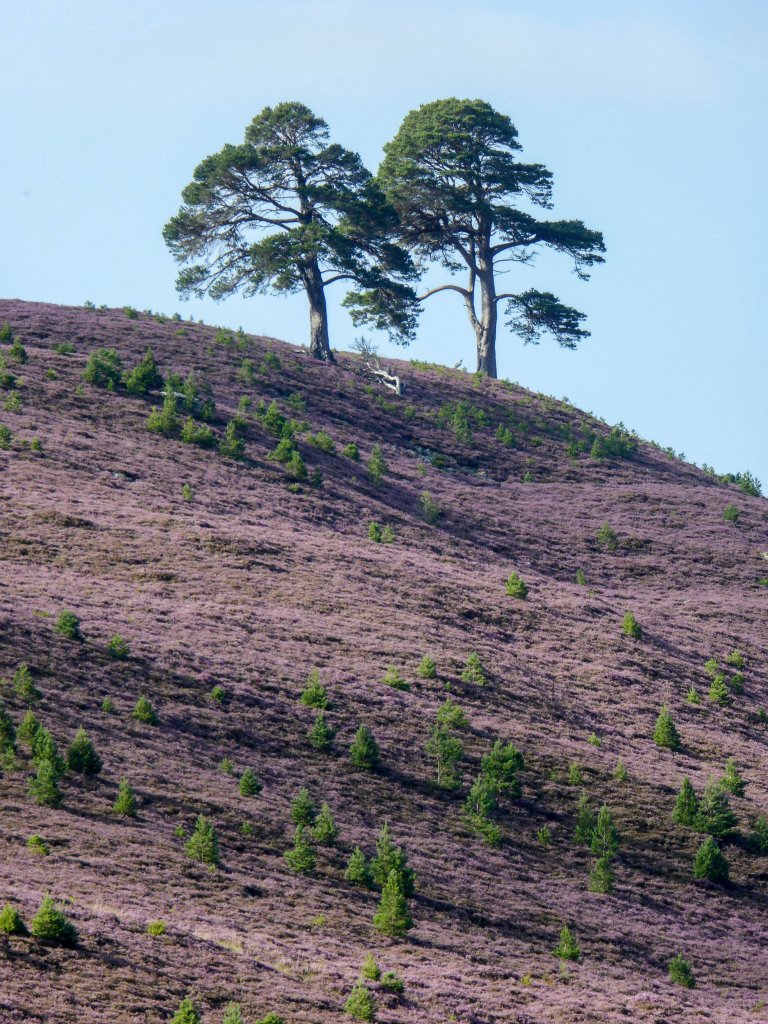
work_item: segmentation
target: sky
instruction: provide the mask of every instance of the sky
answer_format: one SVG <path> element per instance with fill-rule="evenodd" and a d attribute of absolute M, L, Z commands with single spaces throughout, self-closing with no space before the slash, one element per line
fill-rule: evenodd
<path fill-rule="evenodd" d="M 177 268 L 162 239 L 162 226 L 179 208 L 181 191 L 203 157 L 241 139 L 248 122 L 267 105 L 298 99 L 329 123 L 332 139 L 360 153 L 372 172 L 409 109 L 448 96 L 485 99 L 516 124 L 524 161 L 544 163 L 554 174 L 554 210 L 546 216 L 580 219 L 605 235 L 606 261 L 586 283 L 575 278 L 566 257 L 551 253 L 512 271 L 503 288 L 549 290 L 587 314 L 591 336 L 573 353 L 549 341 L 526 347 L 514 336 L 499 334 L 499 375 L 561 398 L 721 471 L 752 471 L 768 486 L 768 326 L 763 308 L 766 277 L 768 130 L 768 5 L 762 0 L 580 0 L 463 0 L 343 0 L 263 2 L 259 0 L 136 0 L 120 5 L 97 0 L 0 0 L 0 297 L 78 305 L 84 302 L 157 310 L 305 344 L 309 330 L 303 296 L 180 300 L 174 288 Z M 425 302 L 417 340 L 403 351 L 378 338 L 383 353 L 474 367 L 474 338 L 459 296 L 447 291 Z M 341 290 L 331 298 L 331 342 L 346 350 L 359 334 L 340 305 Z"/>

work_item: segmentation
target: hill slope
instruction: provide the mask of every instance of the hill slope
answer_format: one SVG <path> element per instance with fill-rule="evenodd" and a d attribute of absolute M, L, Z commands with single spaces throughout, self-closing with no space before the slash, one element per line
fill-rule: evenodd
<path fill-rule="evenodd" d="M 367 952 L 405 981 L 402 996 L 371 982 L 382 1022 L 487 1024 L 768 1020 L 767 857 L 751 850 L 746 836 L 768 804 L 768 728 L 758 709 L 768 705 L 768 554 L 768 506 L 641 442 L 632 458 L 590 458 L 589 450 L 608 428 L 565 403 L 458 371 L 400 365 L 408 387 L 400 399 L 365 380 L 352 356 L 329 368 L 284 343 L 123 313 L 3 301 L 0 310 L 28 352 L 1 418 L 14 435 L 2 466 L 0 669 L 3 699 L 17 727 L 28 707 L 10 680 L 26 661 L 41 696 L 33 711 L 64 749 L 83 725 L 105 763 L 97 780 L 65 773 L 60 808 L 37 805 L 27 790 L 33 767 L 24 741 L 0 780 L 0 904 L 11 899 L 29 923 L 44 893 L 51 892 L 81 933 L 74 950 L 18 936 L 0 940 L 0 1022 L 164 1022 L 190 992 L 207 1022 L 219 1022 L 227 1000 L 238 1000 L 249 1023 L 274 1010 L 290 1024 L 337 1022 Z M 194 373 L 210 383 L 217 410 L 210 425 L 219 437 L 245 395 L 242 462 L 146 429 L 149 411 L 162 400 L 82 383 L 88 354 L 112 346 L 131 368 L 152 345 L 162 372 Z M 690 867 L 703 835 L 670 820 L 676 793 L 687 774 L 698 791 L 734 757 L 747 783 L 744 796 L 730 797 L 740 828 L 723 846 L 732 871 L 730 886 L 694 881 Z M 344 868 L 355 845 L 371 855 L 385 820 L 415 869 L 414 928 L 402 939 L 387 939 L 371 926 L 379 895 L 345 882 Z M 499 797 L 500 846 L 489 846 L 469 827 L 461 807 L 495 740 L 514 743 L 524 757 L 521 798 Z M 337 848 L 317 847 L 317 870 L 306 876 L 293 872 L 282 856 L 294 840 L 290 804 L 302 785 L 332 809 L 341 834 Z M 572 836 L 582 788 L 595 809 L 607 802 L 620 833 L 615 890 L 608 895 L 587 891 L 594 856 Z M 467 714 L 462 786 L 440 790 L 424 745 L 447 693 Z M 273 399 L 283 417 L 307 422 L 294 439 L 310 472 L 321 470 L 323 486 L 294 480 L 270 454 L 277 444 Z M 745 654 L 744 691 L 722 707 L 708 700 L 707 659 L 724 660 L 736 647 Z M 334 748 L 319 753 L 306 738 L 316 712 L 297 700 L 314 666 L 328 693 Z M 222 866 L 214 871 L 190 859 L 183 846 L 200 812 L 216 823 Z M 379 771 L 356 770 L 347 753 L 360 724 L 370 727 L 382 751 Z M 657 748 L 651 739 L 660 705 L 668 704 L 683 741 L 679 753 Z M 690 961 L 698 986 L 689 991 L 667 980 L 667 964 L 678 950 Z M 581 960 L 562 967 L 552 951 L 566 922 L 581 947 Z M 139 814 L 131 820 L 111 811 L 123 776 L 136 790 Z M 53 628 L 63 608 L 80 616 L 83 640 L 69 640 Z M 486 686 L 460 679 L 471 651 L 488 669 Z M 241 797 L 237 778 L 250 766 L 264 785 L 259 796 Z M 154 727 L 131 717 L 138 697 L 148 695 L 159 717 Z M 365 465 L 378 444 L 388 467 L 376 486 Z M 506 595 L 505 581 L 514 570 L 530 588 L 525 601 Z M 111 658 L 106 645 L 117 632 L 131 645 L 128 659 Z M 369 522 L 393 528 L 392 544 L 368 539 Z M 386 667 L 397 666 L 410 690 L 383 685 Z M 425 653 L 436 661 L 437 678 L 420 678 L 416 669 Z M 629 610 L 643 627 L 640 640 L 621 634 Z M 33 832 L 48 842 L 48 857 L 25 847 Z M 440 513 L 431 524 L 422 513 L 425 490 Z M 164 919 L 166 936 L 146 935 L 147 921 Z M 605 523 L 616 533 L 615 546 L 596 537 Z M 359 447 L 359 462 L 341 452 L 352 441 Z M 741 513 L 735 522 L 722 518 L 729 503 Z M 575 761 L 584 783 L 568 782 Z M 628 778 L 613 778 L 619 758 Z"/>

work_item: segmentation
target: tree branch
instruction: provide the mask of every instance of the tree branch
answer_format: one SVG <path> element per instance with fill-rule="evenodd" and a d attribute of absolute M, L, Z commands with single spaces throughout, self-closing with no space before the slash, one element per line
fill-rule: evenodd
<path fill-rule="evenodd" d="M 418 297 L 417 301 L 421 302 L 435 293 L 447 290 L 452 290 L 457 292 L 463 296 L 467 300 L 471 298 L 470 291 L 455 285 L 443 285 L 430 290 L 423 295 Z"/>

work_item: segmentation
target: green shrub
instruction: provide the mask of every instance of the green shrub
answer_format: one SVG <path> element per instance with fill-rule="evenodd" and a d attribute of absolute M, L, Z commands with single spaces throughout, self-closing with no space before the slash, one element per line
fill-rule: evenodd
<path fill-rule="evenodd" d="M 591 852 L 599 859 L 610 861 L 614 859 L 618 852 L 619 844 L 618 832 L 615 825 L 610 811 L 607 805 L 603 804 L 597 816 L 591 839 Z"/>
<path fill-rule="evenodd" d="M 182 487 L 182 499 L 186 502 L 191 502 L 193 498 L 193 493 L 192 489 L 188 483 L 185 483 Z"/>
<path fill-rule="evenodd" d="M 50 894 L 46 894 L 43 898 L 40 907 L 31 922 L 30 929 L 33 936 L 43 941 L 73 946 L 77 944 L 78 938 L 77 930 L 67 918 L 64 912 L 56 906 Z"/>
<path fill-rule="evenodd" d="M 353 442 L 351 442 L 344 447 L 342 451 L 343 455 L 353 461 L 359 461 L 359 450 L 357 444 Z"/>
<path fill-rule="evenodd" d="M 624 616 L 622 626 L 622 634 L 637 640 L 642 638 L 643 632 L 640 625 L 632 612 L 627 612 Z"/>
<path fill-rule="evenodd" d="M 57 743 L 47 728 L 40 726 L 35 732 L 31 740 L 32 758 L 35 764 L 44 760 L 50 762 L 57 779 L 66 771 L 66 763 L 59 751 Z"/>
<path fill-rule="evenodd" d="M 725 509 L 723 513 L 723 518 L 726 522 L 737 523 L 741 515 L 741 511 L 731 502 Z"/>
<path fill-rule="evenodd" d="M 495 794 L 505 795 L 514 799 L 520 796 L 521 788 L 517 774 L 523 767 L 523 760 L 522 756 L 512 743 L 505 744 L 502 740 L 496 740 L 488 754 L 484 755 L 481 761 L 481 775 L 492 788 Z"/>
<path fill-rule="evenodd" d="M 308 874 L 315 870 L 316 862 L 315 852 L 311 840 L 307 835 L 303 824 L 297 824 L 294 835 L 294 843 L 292 848 L 285 852 L 284 857 L 287 862 L 294 872 L 301 874 Z"/>
<path fill-rule="evenodd" d="M 574 829 L 574 841 L 583 845 L 591 846 L 596 824 L 596 815 L 590 805 L 588 796 L 586 792 L 582 791 L 579 798 L 575 828 Z"/>
<path fill-rule="evenodd" d="M 113 390 L 120 385 L 123 375 L 123 367 L 122 362 L 115 349 L 100 348 L 91 353 L 87 361 L 83 374 L 84 379 L 89 383 L 96 386 Z"/>
<path fill-rule="evenodd" d="M 137 804 L 134 791 L 128 779 L 122 778 L 119 783 L 118 794 L 112 808 L 113 812 L 119 815 L 132 818 L 136 816 Z"/>
<path fill-rule="evenodd" d="M 218 684 L 213 686 L 209 694 L 210 699 L 221 706 L 227 701 L 227 690 L 222 686 Z"/>
<path fill-rule="evenodd" d="M 379 485 L 383 476 L 388 470 L 388 466 L 383 456 L 380 445 L 373 445 L 367 465 L 368 473 L 371 480 L 374 485 Z"/>
<path fill-rule="evenodd" d="M 376 522 L 373 521 L 369 523 L 368 530 L 368 539 L 369 539 L 376 543 L 381 543 L 382 539 L 382 530 L 380 525 Z"/>
<path fill-rule="evenodd" d="M 29 666 L 25 663 L 21 663 L 13 674 L 12 683 L 15 692 L 18 698 L 28 704 L 35 703 L 41 698 L 41 694 L 34 684 L 32 674 Z"/>
<path fill-rule="evenodd" d="M 146 353 L 140 362 L 125 376 L 125 388 L 131 395 L 145 395 L 152 390 L 160 390 L 164 384 L 163 376 L 158 370 L 152 349 L 148 348 Z"/>
<path fill-rule="evenodd" d="M 768 854 L 768 818 L 762 813 L 756 820 L 753 831 L 749 834 L 749 845 L 752 850 L 759 855 L 764 855 Z"/>
<path fill-rule="evenodd" d="M 173 394 L 168 393 L 165 397 L 161 408 L 155 407 L 151 410 L 147 420 L 147 429 L 151 432 L 167 436 L 173 436 L 178 429 L 178 401 Z"/>
<path fill-rule="evenodd" d="M 146 927 L 146 933 L 153 937 L 160 937 L 166 934 L 166 923 L 161 919 L 149 921 Z"/>
<path fill-rule="evenodd" d="M 744 675 L 740 672 L 735 672 L 727 682 L 730 687 L 732 693 L 737 694 L 743 694 L 744 690 Z"/>
<path fill-rule="evenodd" d="M 568 783 L 571 785 L 581 785 L 584 781 L 582 768 L 577 761 L 572 761 L 569 766 L 568 773 Z"/>
<path fill-rule="evenodd" d="M 80 727 L 77 731 L 74 739 L 67 752 L 67 765 L 70 770 L 86 776 L 92 777 L 97 775 L 101 772 L 103 764 L 93 744 L 84 728 Z"/>
<path fill-rule="evenodd" d="M 601 747 L 602 741 L 596 733 L 592 732 L 588 738 L 587 742 L 590 745 L 597 748 Z"/>
<path fill-rule="evenodd" d="M 380 753 L 378 745 L 370 730 L 365 726 L 359 726 L 349 752 L 350 759 L 356 767 L 368 770 L 374 770 L 380 765 Z"/>
<path fill-rule="evenodd" d="M 602 894 L 608 894 L 613 891 L 615 884 L 615 874 L 611 862 L 609 858 L 600 857 L 596 861 L 592 869 L 589 877 L 588 886 L 589 891 Z"/>
<path fill-rule="evenodd" d="M 680 736 L 674 724 L 668 707 L 664 705 L 659 712 L 653 734 L 653 741 L 660 748 L 666 748 L 677 752 L 681 746 Z"/>
<path fill-rule="evenodd" d="M 139 315 L 138 311 L 134 308 L 130 306 L 123 307 L 123 311 L 126 317 L 130 319 L 138 319 Z"/>
<path fill-rule="evenodd" d="M 210 427 L 206 424 L 198 424 L 191 416 L 187 416 L 182 425 L 180 437 L 183 443 L 191 444 L 206 449 L 213 448 L 216 444 L 216 436 Z M 189 490 L 188 484 L 184 486 Z"/>
<path fill-rule="evenodd" d="M 0 750 L 14 749 L 17 735 L 12 719 L 2 699 L 0 699 Z M 37 729 L 37 720 L 33 712 L 28 711 L 25 716 L 19 729 L 19 739 L 23 739 L 31 740 L 32 735 L 22 735 L 22 728 L 30 715 L 30 725 L 34 722 L 34 728 Z"/>
<path fill-rule="evenodd" d="M 11 935 L 28 935 L 28 930 L 20 914 L 12 904 L 6 903 L 0 911 L 0 934 Z"/>
<path fill-rule="evenodd" d="M 681 785 L 672 814 L 673 821 L 684 826 L 695 827 L 698 821 L 699 801 L 694 789 L 689 779 L 685 777 Z"/>
<path fill-rule="evenodd" d="M 391 869 L 383 889 L 379 906 L 373 918 L 373 924 L 376 930 L 391 937 L 400 937 L 413 927 L 413 922 L 406 898 L 402 873 L 396 869 Z"/>
<path fill-rule="evenodd" d="M 220 455 L 224 457 L 236 460 L 240 460 L 244 458 L 245 452 L 245 444 L 243 439 L 239 435 L 239 422 L 236 420 L 232 420 L 226 425 L 224 437 L 219 441 L 218 450 Z"/>
<path fill-rule="evenodd" d="M 731 667 L 741 670 L 745 668 L 745 659 L 743 654 L 739 649 L 734 649 L 728 656 L 726 659 L 726 663 Z"/>
<path fill-rule="evenodd" d="M 40 759 L 36 764 L 36 773 L 29 783 L 29 791 L 39 805 L 56 808 L 61 805 L 62 796 L 58 784 L 59 775 L 54 765 L 47 759 Z"/>
<path fill-rule="evenodd" d="M 364 888 L 370 888 L 374 885 L 370 867 L 364 853 L 359 847 L 355 847 L 348 861 L 345 873 L 345 879 L 352 884 Z"/>
<path fill-rule="evenodd" d="M 608 523 L 604 523 L 597 531 L 595 536 L 598 544 L 603 550 L 610 551 L 615 551 L 618 547 L 618 536 Z"/>
<path fill-rule="evenodd" d="M 714 658 L 710 658 L 704 665 L 704 670 L 710 679 L 715 679 L 719 673 L 720 670 L 718 661 Z"/>
<path fill-rule="evenodd" d="M 729 868 L 728 863 L 713 837 L 709 834 L 703 842 L 696 853 L 693 866 L 693 874 L 695 878 L 708 880 L 717 883 L 727 883 L 729 878 Z"/>
<path fill-rule="evenodd" d="M 0 450 L 10 450 L 13 442 L 13 435 L 11 430 L 4 424 L 0 424 Z"/>
<path fill-rule="evenodd" d="M 380 888 L 384 887 L 390 874 L 394 870 L 400 875 L 405 895 L 409 896 L 413 895 L 415 884 L 415 874 L 412 868 L 408 866 L 408 860 L 407 853 L 393 842 L 388 823 L 384 823 L 377 840 L 376 853 L 372 859 L 370 864 L 372 876 L 375 884 Z"/>
<path fill-rule="evenodd" d="M 565 961 L 578 961 L 581 955 L 581 951 L 579 946 L 573 937 L 567 925 L 565 925 L 560 932 L 559 941 L 553 951 L 554 956 Z"/>
<path fill-rule="evenodd" d="M 357 981 L 344 1005 L 344 1012 L 355 1019 L 368 1022 L 374 1022 L 377 1007 L 375 999 L 362 982 Z"/>
<path fill-rule="evenodd" d="M 306 439 L 307 442 L 320 450 L 328 454 L 336 454 L 336 447 L 335 443 L 329 434 L 322 430 L 318 430 L 316 434 L 312 435 L 311 433 L 307 434 Z"/>
<path fill-rule="evenodd" d="M 460 741 L 443 725 L 439 723 L 433 727 L 425 748 L 427 756 L 435 763 L 436 779 L 437 785 L 441 788 L 449 790 L 455 789 L 459 786 L 461 779 L 459 764 L 464 755 L 464 750 Z"/>
<path fill-rule="evenodd" d="M 393 971 L 387 971 L 381 976 L 380 983 L 382 988 L 386 991 L 395 994 L 402 994 L 405 987 L 403 981 Z"/>
<path fill-rule="evenodd" d="M 586 576 L 582 569 L 578 569 L 575 575 L 575 580 L 577 584 L 581 586 L 585 586 L 587 581 Z"/>
<path fill-rule="evenodd" d="M 713 837 L 719 838 L 729 835 L 735 828 L 738 823 L 737 818 L 730 806 L 728 795 L 719 783 L 710 779 L 705 787 L 704 792 L 700 801 L 695 826 L 698 831 L 708 832 Z"/>
<path fill-rule="evenodd" d="M 219 770 L 223 773 L 227 775 L 232 776 L 234 771 L 234 765 L 232 761 L 229 757 L 226 756 L 222 758 L 219 764 Z"/>
<path fill-rule="evenodd" d="M 528 588 L 524 581 L 519 576 L 516 572 L 512 572 L 505 582 L 506 595 L 525 600 L 528 594 Z"/>
<path fill-rule="evenodd" d="M 218 839 L 215 828 L 212 822 L 201 813 L 196 820 L 194 831 L 185 844 L 185 851 L 192 859 L 212 867 L 218 866 L 220 862 Z"/>
<path fill-rule="evenodd" d="M 155 725 L 158 723 L 158 717 L 151 703 L 147 697 L 142 695 L 138 700 L 134 708 L 132 715 L 134 719 L 144 724 Z"/>
<path fill-rule="evenodd" d="M 79 617 L 73 612 L 68 610 L 62 610 L 58 616 L 55 625 L 55 630 L 60 634 L 72 640 L 78 640 L 82 639 L 81 624 Z"/>
<path fill-rule="evenodd" d="M 270 350 L 266 350 L 259 368 L 259 373 L 263 375 L 272 370 L 281 370 L 281 363 L 277 354 Z"/>
<path fill-rule="evenodd" d="M 327 752 L 331 749 L 335 732 L 326 722 L 324 711 L 320 710 L 317 713 L 312 726 L 308 734 L 309 741 L 314 747 L 322 752 Z"/>
<path fill-rule="evenodd" d="M 7 319 L 0 328 L 0 344 L 10 344 L 13 339 L 13 332 Z"/>
<path fill-rule="evenodd" d="M 380 968 L 373 954 L 369 952 L 366 956 L 361 968 L 361 977 L 374 981 L 379 981 L 381 974 Z"/>
<path fill-rule="evenodd" d="M 40 856 L 47 856 L 49 853 L 49 848 L 45 840 L 39 835 L 33 834 L 28 837 L 26 842 L 26 846 L 29 851 Z"/>
<path fill-rule="evenodd" d="M 15 337 L 11 346 L 8 352 L 8 358 L 12 361 L 19 364 L 26 364 L 28 360 L 28 356 L 25 348 L 19 336 Z"/>
<path fill-rule="evenodd" d="M 303 705 L 319 709 L 326 709 L 328 705 L 327 692 L 320 682 L 319 670 L 313 667 L 306 681 L 305 687 L 300 696 L 300 701 Z"/>
<path fill-rule="evenodd" d="M 339 835 L 339 831 L 336 825 L 330 808 L 327 803 L 323 803 L 320 811 L 316 818 L 313 830 L 313 835 L 316 842 L 324 846 L 335 846 Z"/>
<path fill-rule="evenodd" d="M 251 768 L 247 767 L 242 773 L 238 785 L 240 795 L 247 797 L 257 796 L 262 790 L 262 784 Z"/>
<path fill-rule="evenodd" d="M 285 465 L 285 469 L 288 476 L 295 481 L 299 482 L 307 480 L 308 475 L 306 466 L 302 457 L 298 450 L 293 450 Z"/>
<path fill-rule="evenodd" d="M 732 700 L 730 691 L 726 683 L 726 677 L 722 674 L 717 674 L 712 681 L 708 693 L 709 700 L 723 707 L 728 706 Z"/>
<path fill-rule="evenodd" d="M 479 656 L 476 652 L 472 652 L 468 657 L 464 668 L 461 674 L 461 681 L 484 687 L 487 681 L 485 668 Z"/>
<path fill-rule="evenodd" d="M 422 517 L 426 523 L 433 524 L 437 521 L 441 514 L 441 510 L 430 491 L 423 491 L 419 498 L 419 506 Z"/>
<path fill-rule="evenodd" d="M 109 641 L 107 646 L 107 650 L 110 656 L 116 659 L 121 660 L 127 658 L 130 653 L 129 643 L 118 633 L 113 636 Z"/>
<path fill-rule="evenodd" d="M 310 826 L 314 823 L 317 813 L 315 805 L 311 798 L 307 789 L 302 787 L 292 802 L 291 807 L 291 817 L 295 825 L 306 825 Z"/>
<path fill-rule="evenodd" d="M 116 708 L 115 704 L 111 697 L 108 696 L 103 699 L 101 706 L 101 710 L 105 713 L 111 714 L 115 712 Z"/>
<path fill-rule="evenodd" d="M 386 670 L 382 681 L 383 684 L 395 689 L 403 691 L 410 691 L 410 685 L 400 674 L 397 668 L 393 666 L 389 666 Z"/>
<path fill-rule="evenodd" d="M 745 788 L 745 782 L 739 771 L 733 758 L 727 758 L 725 771 L 720 781 L 720 786 L 725 790 L 737 796 L 743 796 Z"/>
<path fill-rule="evenodd" d="M 57 343 L 52 346 L 52 351 L 59 355 L 67 355 L 72 354 L 76 351 L 76 347 L 74 344 L 67 342 L 60 342 L 62 343 Z"/>
<path fill-rule="evenodd" d="M 670 961 L 668 967 L 669 980 L 690 989 L 694 988 L 696 983 L 689 964 L 684 958 L 681 953 L 677 953 Z"/>
<path fill-rule="evenodd" d="M 690 704 L 696 705 L 700 704 L 700 697 L 695 687 L 690 687 L 686 694 L 686 702 Z"/>
<path fill-rule="evenodd" d="M 429 655 L 424 655 L 421 660 L 417 669 L 417 674 L 420 678 L 429 679 L 433 679 L 437 677 L 437 669 L 435 661 Z"/>
<path fill-rule="evenodd" d="M 537 842 L 541 845 L 547 847 L 551 846 L 552 842 L 552 834 L 550 828 L 546 825 L 538 829 L 536 833 Z"/>
<path fill-rule="evenodd" d="M 190 997 L 185 997 L 180 1004 L 174 1016 L 171 1020 L 170 1024 L 202 1024 L 201 1018 L 195 1006 Z"/>

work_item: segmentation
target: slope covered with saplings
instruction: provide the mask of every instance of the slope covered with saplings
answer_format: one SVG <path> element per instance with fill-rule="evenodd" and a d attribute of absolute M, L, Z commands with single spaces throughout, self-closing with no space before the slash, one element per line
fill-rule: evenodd
<path fill-rule="evenodd" d="M 355 356 L 327 366 L 280 342 L 138 313 L 4 301 L 0 539 L 2 561 L 0 850 L 0 985 L 0 1022 L 167 1022 L 188 995 L 184 1020 L 242 1019 L 311 1024 L 370 1018 L 393 1024 L 760 1020 L 766 1016 L 768 813 L 768 507 L 763 500 L 559 402 L 512 385 L 434 366 L 396 364 L 407 386 L 399 398 L 366 378 Z M 404 857 L 375 848 L 384 824 Z M 157 363 L 127 377 L 151 346 Z M 696 793 L 676 805 L 676 798 L 686 776 Z M 55 907 L 77 931 L 60 932 Z"/>

